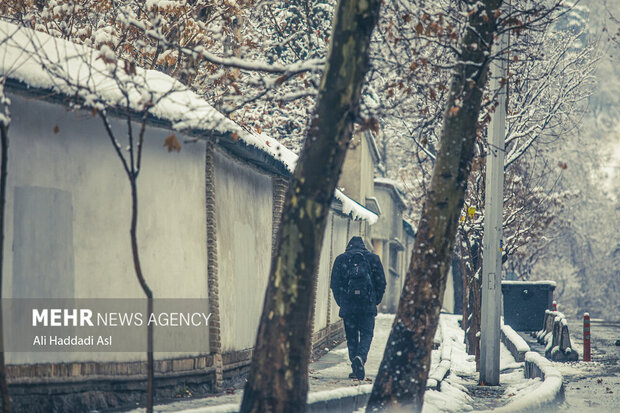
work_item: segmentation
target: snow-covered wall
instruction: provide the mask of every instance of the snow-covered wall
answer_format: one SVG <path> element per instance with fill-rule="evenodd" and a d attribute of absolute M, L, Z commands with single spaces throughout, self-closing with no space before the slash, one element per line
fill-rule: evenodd
<path fill-rule="evenodd" d="M 59 298 L 144 298 L 134 273 L 129 238 L 130 212 L 130 188 L 119 159 L 105 133 L 101 120 L 87 112 L 70 112 L 60 105 L 11 94 L 11 112 L 8 189 L 7 193 L 4 298 L 52 297 Z M 147 131 L 142 171 L 139 180 L 139 219 L 138 234 L 144 274 L 156 298 L 174 297 L 202 298 L 207 296 L 204 172 L 204 144 L 185 145 L 180 153 L 170 153 L 161 145 L 170 132 L 150 126 Z M 73 353 L 7 353 L 9 363 L 67 361 L 71 360 L 118 361 L 142 359 L 143 353 Z M 123 140 L 126 135 L 126 123 L 116 120 L 113 126 Z M 204 352 L 208 352 L 208 338 L 205 331 Z"/>
<path fill-rule="evenodd" d="M 221 324 L 222 351 L 247 349 L 254 345 L 263 303 L 270 267 L 272 236 L 272 213 L 273 193 L 271 177 L 257 170 L 227 156 L 220 151 L 216 151 L 215 163 L 216 187 L 219 296 Z"/>

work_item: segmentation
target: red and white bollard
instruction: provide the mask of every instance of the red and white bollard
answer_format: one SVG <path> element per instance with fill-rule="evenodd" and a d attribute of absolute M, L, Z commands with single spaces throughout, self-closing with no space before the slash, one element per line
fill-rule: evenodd
<path fill-rule="evenodd" d="M 554 300 L 552 303 L 552 311 L 557 311 L 557 302 Z"/>
<path fill-rule="evenodd" d="M 589 313 L 584 313 L 584 326 L 583 324 L 584 339 L 583 350 L 584 348 L 583 361 L 586 362 L 591 362 L 591 345 L 590 322 L 590 317 Z"/>

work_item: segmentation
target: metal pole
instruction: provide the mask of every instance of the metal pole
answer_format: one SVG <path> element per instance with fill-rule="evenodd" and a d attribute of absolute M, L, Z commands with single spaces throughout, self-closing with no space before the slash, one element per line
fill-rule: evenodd
<path fill-rule="evenodd" d="M 591 362 L 591 327 L 590 316 L 588 312 L 584 313 L 583 330 L 584 334 L 583 349 L 583 362 Z"/>
<path fill-rule="evenodd" d="M 486 162 L 485 205 L 483 248 L 481 320 L 480 361 L 480 384 L 491 385 L 499 385 L 500 377 L 500 320 L 502 248 L 501 243 L 502 231 L 503 191 L 504 178 L 505 124 L 506 88 L 502 87 L 500 79 L 507 77 L 506 68 L 506 56 L 501 55 L 491 68 L 492 77 L 491 82 L 491 92 L 501 88 L 498 98 L 498 106 L 493 114 L 489 128 L 489 145 Z M 503 50 L 507 44 L 506 34 L 501 34 L 497 50 Z"/>

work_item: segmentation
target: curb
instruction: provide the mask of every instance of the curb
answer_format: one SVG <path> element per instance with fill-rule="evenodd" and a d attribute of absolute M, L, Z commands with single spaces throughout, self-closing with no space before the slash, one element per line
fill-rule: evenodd
<path fill-rule="evenodd" d="M 307 413 L 338 413 L 344 411 L 353 411 L 365 407 L 372 391 L 372 384 L 367 384 L 358 386 L 345 387 L 332 390 L 310 393 L 308 394 L 307 409 Z M 184 413 L 239 413 L 240 404 L 233 403 L 184 410 Z"/>
<path fill-rule="evenodd" d="M 369 384 L 360 386 L 341 388 L 308 394 L 307 409 L 307 413 L 338 413 L 344 411 L 353 411 L 365 407 L 372 391 L 373 384 Z"/>
<path fill-rule="evenodd" d="M 504 324 L 502 319 L 501 328 L 501 340 L 511 353 L 517 362 L 525 362 L 525 354 L 530 351 L 530 348 L 526 341 L 520 336 L 508 325 Z"/>
<path fill-rule="evenodd" d="M 511 352 L 517 361 L 525 361 L 524 374 L 526 378 L 542 378 L 543 382 L 539 387 L 525 396 L 512 401 L 506 405 L 491 411 L 498 413 L 528 411 L 537 411 L 542 407 L 558 403 L 563 400 L 564 396 L 563 378 L 560 372 L 554 368 L 550 361 L 536 352 L 529 351 L 529 347 L 525 341 L 508 325 L 502 325 L 502 340 L 506 346 Z M 523 357 L 523 360 L 518 360 L 517 357 Z M 527 351 L 524 351 L 527 346 Z"/>
<path fill-rule="evenodd" d="M 438 331 L 435 337 L 439 336 L 440 341 L 440 362 L 437 367 L 429 372 L 429 374 L 426 385 L 426 389 L 436 390 L 440 390 L 441 383 L 449 373 L 451 366 L 452 345 L 454 341 L 451 337 L 446 339 L 443 329 L 442 324 L 440 319 L 438 327 Z"/>
<path fill-rule="evenodd" d="M 498 413 L 532 411 L 538 411 L 543 407 L 555 404 L 561 402 L 564 396 L 563 379 L 559 371 L 552 367 L 551 362 L 536 352 L 528 352 L 525 356 L 525 374 L 526 378 L 542 377 L 543 381 L 539 387 L 525 396 L 515 400 L 506 405 L 492 411 Z"/>

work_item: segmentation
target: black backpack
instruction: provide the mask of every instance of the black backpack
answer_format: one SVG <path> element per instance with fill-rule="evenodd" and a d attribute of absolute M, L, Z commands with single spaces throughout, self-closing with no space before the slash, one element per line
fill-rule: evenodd
<path fill-rule="evenodd" d="M 347 267 L 347 285 L 345 291 L 347 300 L 352 304 L 368 304 L 375 305 L 376 296 L 371 277 L 371 268 L 364 254 L 360 252 L 355 252 L 349 256 Z"/>

